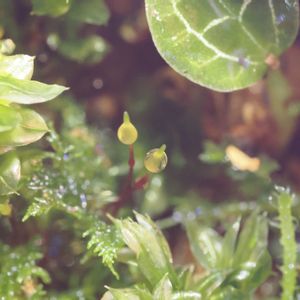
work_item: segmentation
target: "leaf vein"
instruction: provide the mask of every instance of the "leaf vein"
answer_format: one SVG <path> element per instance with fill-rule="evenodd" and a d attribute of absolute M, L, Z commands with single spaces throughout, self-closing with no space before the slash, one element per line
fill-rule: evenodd
<path fill-rule="evenodd" d="M 230 61 L 232 61 L 238 63 L 240 62 L 240 57 L 230 55 L 222 51 L 212 44 L 199 32 L 192 28 L 186 19 L 182 14 L 178 8 L 177 6 L 178 2 L 178 0 L 172 0 L 172 6 L 175 14 L 183 24 L 188 32 L 196 37 L 201 43 L 220 57 L 221 57 Z M 257 65 L 259 63 L 251 60 L 248 60 L 249 63 L 253 65 Z"/>
<path fill-rule="evenodd" d="M 275 39 L 276 44 L 279 45 L 279 33 L 278 29 L 276 25 L 276 17 L 274 5 L 273 0 L 270 0 L 268 1 L 271 13 L 273 26 L 274 31 Z"/>

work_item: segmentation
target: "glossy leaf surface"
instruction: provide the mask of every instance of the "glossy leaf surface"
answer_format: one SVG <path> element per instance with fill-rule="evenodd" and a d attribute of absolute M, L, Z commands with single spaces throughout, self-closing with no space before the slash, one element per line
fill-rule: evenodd
<path fill-rule="evenodd" d="M 17 188 L 18 183 L 20 179 L 20 162 L 15 153 L 10 153 L 0 157 L 0 196 L 15 193 Z"/>
<path fill-rule="evenodd" d="M 298 28 L 298 1 L 270 0 L 240 0 L 236 1 L 222 0 L 146 0 L 146 8 L 148 21 L 155 45 L 162 56 L 173 68 L 184 76 L 197 83 L 215 90 L 228 91 L 244 88 L 254 83 L 262 77 L 267 69 L 266 59 L 271 55 L 278 56 L 294 41 Z"/>
<path fill-rule="evenodd" d="M 22 104 L 32 104 L 44 102 L 48 101 L 56 97 L 64 91 L 66 90 L 66 88 L 58 85 L 49 85 L 41 83 L 36 81 L 28 80 L 22 80 L 8 76 L 0 75 L 0 98 L 10 102 Z"/>

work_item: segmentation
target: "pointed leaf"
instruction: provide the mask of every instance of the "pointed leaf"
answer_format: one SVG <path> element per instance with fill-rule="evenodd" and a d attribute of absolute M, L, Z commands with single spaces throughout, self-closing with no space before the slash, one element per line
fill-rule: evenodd
<path fill-rule="evenodd" d="M 141 271 L 153 286 L 156 286 L 163 276 L 167 273 L 173 285 L 177 286 L 177 278 L 172 265 L 172 258 L 170 250 L 166 241 L 161 232 L 148 216 L 146 217 L 136 213 L 136 216 L 138 223 L 129 219 L 121 221 L 116 220 L 121 232 L 124 241 L 132 251 L 136 254 L 138 265 Z"/>
<path fill-rule="evenodd" d="M 221 237 L 213 230 L 204 226 L 199 225 L 196 221 L 189 221 L 185 224 L 187 231 L 192 251 L 199 263 L 207 269 L 213 270 L 217 268 L 217 264 L 220 258 L 220 255 L 222 251 L 222 244 Z"/>
<path fill-rule="evenodd" d="M 161 280 L 156 287 L 154 291 L 154 295 L 153 300 L 168 300 L 172 298 L 172 285 L 167 275 L 167 273 Z"/>
<path fill-rule="evenodd" d="M 263 250 L 264 252 L 267 246 L 268 236 L 268 226 L 267 219 L 263 216 L 257 215 L 257 212 L 254 212 L 246 221 L 240 234 L 234 258 L 234 266 L 238 266 L 243 263 L 250 260 L 255 260 L 260 255 Z"/>
<path fill-rule="evenodd" d="M 3 99 L 7 101 L 22 104 L 32 104 L 44 102 L 48 101 L 56 97 L 64 91 L 68 89 L 64 87 L 57 85 L 49 85 L 38 82 L 37 81 L 23 80 L 18 79 L 7 76 L 0 75 L 0 99 Z"/>

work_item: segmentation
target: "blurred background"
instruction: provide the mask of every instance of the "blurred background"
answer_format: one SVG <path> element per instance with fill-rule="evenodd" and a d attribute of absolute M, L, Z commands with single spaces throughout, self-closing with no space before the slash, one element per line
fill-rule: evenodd
<path fill-rule="evenodd" d="M 122 120 L 124 110 L 128 111 L 139 132 L 139 139 L 135 146 L 136 162 L 136 176 L 145 175 L 142 165 L 145 152 L 166 143 L 169 161 L 166 171 L 152 177 L 145 191 L 138 192 L 119 214 L 128 216 L 132 209 L 147 213 L 160 222 L 162 228 L 169 228 L 166 232 L 170 242 L 176 263 L 186 263 L 193 260 L 184 234 L 177 224 L 185 212 L 191 217 L 206 215 L 205 222 L 224 232 L 223 220 L 230 222 L 239 214 L 253 210 L 258 204 L 268 209 L 268 198 L 274 184 L 291 186 L 297 192 L 300 188 L 300 53 L 299 40 L 280 58 L 280 68 L 272 71 L 250 88 L 230 93 L 215 92 L 192 83 L 175 72 L 162 59 L 155 48 L 150 35 L 146 19 L 143 0 L 107 0 L 102 11 L 94 11 L 103 17 L 103 25 L 95 25 L 88 21 L 80 22 L 73 16 L 38 16 L 32 14 L 31 2 L 27 0 L 0 0 L 0 35 L 4 38 L 11 38 L 16 44 L 16 53 L 25 53 L 36 57 L 34 79 L 48 83 L 56 83 L 70 87 L 70 91 L 51 103 L 35 106 L 59 132 L 65 123 L 76 123 L 76 118 L 85 118 L 85 122 L 99 134 L 98 150 L 108 153 L 115 168 L 110 166 L 103 171 L 117 178 L 112 187 L 117 194 L 127 170 L 128 149 L 117 141 L 116 131 Z M 65 290 L 82 281 L 80 274 L 90 274 L 84 280 L 89 282 L 91 295 L 100 295 L 104 290 L 103 285 L 127 285 L 126 280 L 117 283 L 103 266 L 90 264 L 92 272 L 86 265 L 82 271 L 74 257 L 81 250 L 73 230 L 58 213 L 51 217 L 52 228 L 43 233 L 46 237 L 45 248 L 49 257 L 40 263 L 54 275 L 49 290 Z M 230 145 L 238 148 L 251 157 L 259 158 L 260 171 L 233 172 L 239 168 L 225 151 Z M 274 278 L 260 292 L 262 298 L 277 294 L 278 286 L 272 284 Z M 19 237 L 19 242 L 33 235 L 34 220 L 27 223 L 28 237 Z M 278 247 L 275 240 L 270 249 L 276 260 Z M 20 226 L 20 214 L 16 216 L 13 232 Z M 65 278 L 76 270 L 73 282 Z M 44 140 L 42 147 L 49 147 Z M 277 234 L 271 232 L 271 240 Z M 1 228 L 9 226 L 2 223 Z"/>

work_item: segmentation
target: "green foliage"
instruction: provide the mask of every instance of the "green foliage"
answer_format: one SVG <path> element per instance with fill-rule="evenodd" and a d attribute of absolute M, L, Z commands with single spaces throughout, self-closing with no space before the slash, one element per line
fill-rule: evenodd
<path fill-rule="evenodd" d="M 184 76 L 197 83 L 219 91 L 229 91 L 244 88 L 254 83 L 264 75 L 268 67 L 266 61 L 269 56 L 279 56 L 295 39 L 298 29 L 299 8 L 297 0 L 287 1 L 262 1 L 258 0 L 246 1 L 214 1 L 212 5 L 211 1 L 170 0 L 146 0 L 146 6 L 148 21 L 155 44 L 163 58 L 176 70 Z"/>
<path fill-rule="evenodd" d="M 137 257 L 138 266 L 145 277 L 151 284 L 155 286 L 165 274 L 168 274 L 173 284 L 177 285 L 178 284 L 172 264 L 172 256 L 168 244 L 160 231 L 149 217 L 145 217 L 137 213 L 136 212 L 137 223 L 130 219 L 124 220 L 116 220 L 116 224 L 120 229 L 123 240 L 134 253 Z"/>
<path fill-rule="evenodd" d="M 87 249 L 93 250 L 91 251 L 98 256 L 102 257 L 102 261 L 104 265 L 108 266 L 112 272 L 116 277 L 119 277 L 113 266 L 118 255 L 118 251 L 122 248 L 124 244 L 120 236 L 119 232 L 114 226 L 110 226 L 103 223 L 94 221 L 94 222 L 91 226 L 87 231 L 83 233 L 83 237 L 89 237 L 89 241 L 87 245 Z"/>
<path fill-rule="evenodd" d="M 40 139 L 48 130 L 48 128 L 44 120 L 39 114 L 32 110 L 23 108 L 15 104 L 33 104 L 50 100 L 62 93 L 66 88 L 56 85 L 48 85 L 35 81 L 30 80 L 33 72 L 33 57 L 22 55 L 7 56 L 3 54 L 0 54 L 0 125 L 0 154 L 8 152 L 17 147 L 27 145 Z M 20 179 L 20 161 L 15 153 L 10 153 L 0 157 L 0 195 L 15 193 Z"/>
<path fill-rule="evenodd" d="M 78 22 L 80 22 L 97 25 L 102 25 L 107 23 L 109 16 L 109 12 L 104 0 L 89 0 L 88 2 L 84 2 L 81 0 L 73 0 L 73 3 L 69 13 L 69 17 L 74 20 Z"/>
<path fill-rule="evenodd" d="M 8 246 L 1 243 L 0 250 L 1 259 L 0 266 L 0 294 L 2 299 L 20 300 L 23 299 L 42 299 L 40 298 L 46 295 L 40 280 L 44 283 L 49 283 L 50 279 L 49 274 L 42 268 L 37 265 L 36 262 L 42 258 L 42 254 L 31 245 L 14 248 Z"/>
<path fill-rule="evenodd" d="M 242 230 L 240 232 L 240 221 L 237 221 L 227 232 L 223 238 L 218 233 L 211 229 L 196 223 L 195 221 L 186 221 L 186 226 L 192 250 L 199 263 L 211 272 L 209 275 L 202 279 L 198 287 L 198 291 L 203 295 L 205 299 L 227 299 L 226 297 L 233 299 L 239 299 L 243 294 L 244 300 L 250 298 L 254 290 L 257 288 L 267 279 L 271 272 L 271 260 L 267 248 L 268 227 L 266 218 L 253 213 L 245 222 Z"/>
<path fill-rule="evenodd" d="M 21 174 L 20 173 L 20 161 L 17 156 L 15 152 L 10 152 L 10 153 L 0 156 L 0 196 L 4 196 L 9 194 L 16 193 Z"/>
<path fill-rule="evenodd" d="M 52 0 L 12 1 L 0 0 L 0 38 L 12 36 L 19 42 L 16 49 L 36 53 L 39 64 L 38 77 L 55 78 L 62 65 L 66 66 L 66 73 L 59 74 L 59 82 L 81 82 L 73 93 L 91 99 L 87 121 L 83 108 L 74 104 L 74 99 L 63 97 L 52 103 L 39 106 L 52 122 L 46 123 L 42 116 L 26 106 L 49 101 L 67 89 L 31 80 L 34 68 L 34 57 L 26 55 L 12 55 L 15 46 L 11 39 L 0 40 L 0 232 L 0 298 L 11 300 L 24 299 L 91 299 L 144 300 L 239 300 L 264 299 L 264 283 L 271 274 L 273 249 L 274 236 L 268 233 L 269 215 L 279 212 L 283 263 L 282 272 L 282 298 L 288 300 L 293 299 L 296 289 L 297 247 L 291 209 L 293 197 L 287 190 L 278 190 L 278 208 L 269 204 L 268 197 L 272 188 L 271 173 L 278 167 L 276 162 L 263 156 L 252 157 L 246 153 L 256 153 L 247 140 L 232 139 L 246 151 L 221 141 L 220 146 L 207 141 L 197 161 L 200 145 L 192 155 L 188 149 L 196 140 L 184 130 L 198 128 L 193 122 L 177 122 L 182 109 L 164 101 L 161 107 L 140 102 L 131 108 L 136 120 L 140 112 L 139 143 L 135 143 L 138 133 L 133 124 L 123 124 L 112 134 L 106 127 L 117 128 L 119 113 L 127 104 L 117 100 L 129 98 L 127 88 L 135 85 L 134 79 L 124 88 L 119 77 L 119 71 L 89 66 L 100 62 L 109 50 L 109 46 L 99 34 L 110 16 L 105 0 Z M 298 24 L 298 1 L 247 0 L 243 1 L 146 0 L 147 16 L 155 43 L 162 55 L 172 67 L 195 82 L 219 90 L 232 90 L 247 86 L 261 78 L 267 69 L 294 40 Z M 290 125 L 282 111 L 292 94 L 292 88 L 281 72 L 272 72 L 268 78 L 266 87 L 274 115 L 281 123 Z M 134 16 L 114 18 L 113 26 L 116 36 L 109 37 L 115 43 L 121 37 L 141 31 L 141 42 L 145 38 L 143 13 Z M 146 154 L 146 169 L 156 172 L 166 168 L 165 146 L 146 152 L 150 145 L 168 144 L 170 164 L 164 175 L 144 175 L 143 160 Z M 171 98 L 180 91 L 173 92 L 173 74 L 166 92 L 159 73 L 158 97 Z M 142 78 L 139 88 L 146 100 L 152 92 Z M 274 279 L 267 283 L 275 298 L 279 284 Z M 202 90 L 194 87 L 189 100 L 202 97 Z M 100 129 L 86 124 L 94 121 L 106 126 Z M 41 139 L 48 132 L 47 138 L 37 145 L 24 147 Z M 126 146 L 116 143 L 118 135 L 119 140 L 129 146 L 129 160 Z M 136 222 L 130 217 L 133 209 L 146 215 L 135 213 Z M 82 73 L 77 77 L 69 74 L 80 69 Z M 124 9 L 110 3 L 113 11 Z M 26 244 L 34 237 L 38 243 Z M 153 128 L 153 135 L 149 134 L 149 123 Z M 19 30 L 19 24 L 24 24 L 24 32 Z M 168 137 L 161 135 L 167 127 Z M 255 168 L 244 166 L 256 162 Z M 295 212 L 300 210 L 296 199 Z M 101 80 L 101 85 L 95 84 L 95 80 Z M 104 90 L 98 91 L 103 82 Z M 159 122 L 162 115 L 166 122 Z"/>
<path fill-rule="evenodd" d="M 48 15 L 53 17 L 57 17 L 63 15 L 67 13 L 67 17 L 76 21 L 91 24 L 98 25 L 102 25 L 106 23 L 109 16 L 109 12 L 103 0 L 90 0 L 87 2 L 79 0 L 61 0 L 57 1 L 53 0 L 32 0 L 32 13 L 38 15 Z"/>
<path fill-rule="evenodd" d="M 33 8 L 32 13 L 38 15 L 49 15 L 55 17 L 65 14 L 70 8 L 71 2 L 73 0 L 61 0 L 57 1 L 41 0 L 32 0 L 32 2 Z"/>
<path fill-rule="evenodd" d="M 207 275 L 203 275 L 200 280 L 191 280 L 192 272 L 188 271 L 188 281 L 184 281 L 172 264 L 172 259 L 168 245 L 161 232 L 149 218 L 136 213 L 137 222 L 130 220 L 115 220 L 121 232 L 124 241 L 136 256 L 136 262 L 139 269 L 145 277 L 152 288 L 137 286 L 131 289 L 122 290 L 110 289 L 102 299 L 115 299 L 120 300 L 133 298 L 140 299 L 250 299 L 253 293 L 271 274 L 271 260 L 267 248 L 267 236 L 268 232 L 267 219 L 254 212 L 245 222 L 241 231 L 239 219 L 227 232 L 223 238 L 211 229 L 200 225 L 196 221 L 186 220 L 185 224 L 187 229 L 192 250 L 199 263 L 206 269 Z"/>
<path fill-rule="evenodd" d="M 297 273 L 296 269 L 297 251 L 297 246 L 295 238 L 295 228 L 293 220 L 292 211 L 292 206 L 294 197 L 289 190 L 282 188 L 277 189 L 278 194 L 277 194 L 279 217 L 281 235 L 280 242 L 283 249 L 283 265 L 281 268 L 283 276 L 282 281 L 282 287 L 283 291 L 281 299 L 284 300 L 290 300 L 294 299 L 294 295 L 296 287 L 296 281 Z"/>
<path fill-rule="evenodd" d="M 47 85 L 36 81 L 30 80 L 21 80 L 16 78 L 5 76 L 0 75 L 0 97 L 8 102 L 12 103 L 25 104 L 34 104 L 48 101 L 53 99 L 67 89 L 61 86 L 55 85 Z"/>
<path fill-rule="evenodd" d="M 51 47 L 56 49 L 61 55 L 71 60 L 75 61 L 79 63 L 94 64 L 100 62 L 108 52 L 109 48 L 108 44 L 106 43 L 104 39 L 98 36 L 94 35 L 89 36 L 84 39 L 79 39 L 76 37 L 72 37 L 68 39 L 61 39 L 57 34 L 53 34 L 48 37 L 48 43 Z"/>

